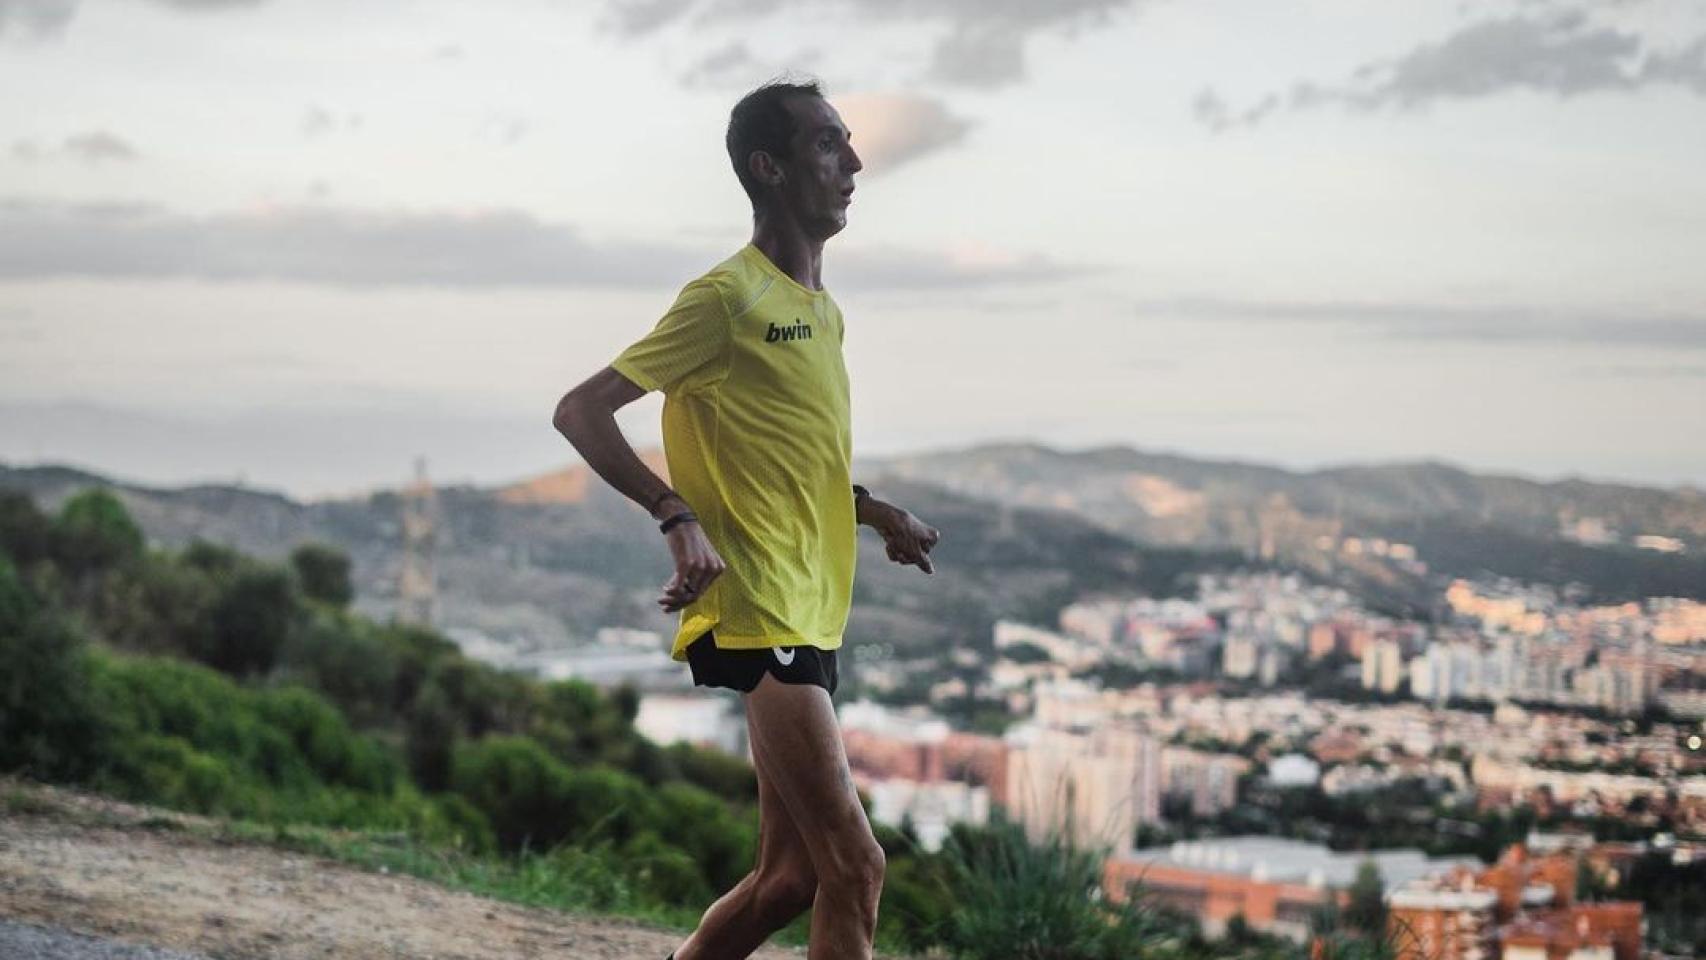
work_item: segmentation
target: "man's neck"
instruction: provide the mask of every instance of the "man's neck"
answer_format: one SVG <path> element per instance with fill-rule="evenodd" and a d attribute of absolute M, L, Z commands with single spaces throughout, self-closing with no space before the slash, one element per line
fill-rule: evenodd
<path fill-rule="evenodd" d="M 796 220 L 787 217 L 760 214 L 755 219 L 751 243 L 776 266 L 802 286 L 812 290 L 821 289 L 821 266 L 824 241 L 810 237 Z"/>

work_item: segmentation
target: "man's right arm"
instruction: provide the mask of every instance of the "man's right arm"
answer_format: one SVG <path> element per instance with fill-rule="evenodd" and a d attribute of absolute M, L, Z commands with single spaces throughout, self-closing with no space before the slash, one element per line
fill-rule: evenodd
<path fill-rule="evenodd" d="M 645 390 L 608 365 L 565 394 L 556 405 L 552 424 L 572 445 L 591 469 L 613 488 L 650 511 L 654 518 L 661 521 L 689 507 L 644 463 L 623 436 L 615 419 L 616 411 L 645 395 Z"/>
<path fill-rule="evenodd" d="M 641 460 L 620 432 L 614 412 L 644 395 L 647 391 L 612 368 L 607 366 L 564 395 L 553 414 L 553 426 L 575 447 L 589 467 L 614 488 L 649 511 L 660 522 L 691 508 Z M 665 536 L 675 569 L 657 600 L 663 612 L 673 614 L 703 596 L 704 592 L 727 568 L 697 522 L 677 522 Z"/>

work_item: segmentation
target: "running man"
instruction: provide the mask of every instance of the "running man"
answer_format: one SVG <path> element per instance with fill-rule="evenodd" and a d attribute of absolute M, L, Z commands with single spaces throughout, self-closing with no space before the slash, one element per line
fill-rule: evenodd
<path fill-rule="evenodd" d="M 672 960 L 742 959 L 809 907 L 813 909 L 808 960 L 869 959 L 886 861 L 855 792 L 831 698 L 837 684 L 837 656 L 850 606 L 858 524 L 875 527 L 891 560 L 931 573 L 938 530 L 852 482 L 849 383 L 842 356 L 843 314 L 820 282 L 823 245 L 844 228 L 860 162 L 839 115 L 814 83 L 771 83 L 745 96 L 732 111 L 725 141 L 736 175 L 751 200 L 754 224 L 751 243 L 685 287 L 654 329 L 561 399 L 552 421 L 598 475 L 658 519 L 676 568 L 657 600 L 664 612 L 681 614 L 671 654 L 689 664 L 695 683 L 741 691 L 760 795 L 760 836 L 755 869 L 712 905 Z M 673 489 L 647 468 L 621 435 L 613 413 L 653 389 L 664 392 L 663 439 Z"/>

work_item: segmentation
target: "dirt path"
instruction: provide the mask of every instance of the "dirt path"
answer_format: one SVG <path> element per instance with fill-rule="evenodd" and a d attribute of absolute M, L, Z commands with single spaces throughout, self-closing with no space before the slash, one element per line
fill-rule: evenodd
<path fill-rule="evenodd" d="M 662 960 L 678 943 L 681 935 L 619 920 L 581 918 L 543 910 L 519 907 L 448 890 L 414 878 L 371 873 L 329 860 L 252 845 L 227 843 L 193 831 L 152 829 L 146 823 L 160 812 L 61 791 L 19 786 L 8 788 L 28 801 L 0 814 L 0 918 L 47 925 L 103 939 L 197 953 L 227 960 L 399 960 L 522 960 Z M 766 948 L 754 957 L 799 960 L 804 951 Z"/>

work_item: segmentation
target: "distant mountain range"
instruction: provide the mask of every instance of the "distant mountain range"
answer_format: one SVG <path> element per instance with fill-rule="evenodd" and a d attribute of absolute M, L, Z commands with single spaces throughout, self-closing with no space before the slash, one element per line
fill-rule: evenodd
<path fill-rule="evenodd" d="M 628 626 L 672 634 L 677 617 L 661 614 L 653 601 L 671 571 L 667 549 L 650 518 L 580 465 L 497 487 L 436 487 L 438 622 L 537 647 L 559 647 L 591 638 L 600 626 Z M 894 479 L 883 492 L 945 531 L 932 575 L 889 562 L 874 531 L 862 531 L 850 637 L 892 644 L 898 652 L 989 645 L 992 624 L 999 616 L 1046 622 L 1080 590 L 1170 592 L 1185 572 L 1239 562 L 1235 554 L 1144 547 L 1065 512 L 993 504 L 913 481 Z M 270 492 L 215 485 L 162 489 L 130 484 L 69 467 L 0 467 L 0 486 L 24 490 L 48 510 L 89 485 L 113 488 L 156 546 L 177 547 L 199 538 L 227 543 L 254 555 L 282 559 L 295 544 L 314 539 L 336 545 L 351 555 L 360 610 L 383 619 L 395 612 L 402 555 L 403 491 L 387 490 L 359 498 L 300 503 Z M 668 475 L 659 453 L 644 456 L 655 470 Z"/>
<path fill-rule="evenodd" d="M 1474 473 L 1439 462 L 1348 467 L 1301 472 L 1254 464 L 1213 461 L 1111 447 L 1068 453 L 1037 444 L 989 444 L 874 461 L 870 466 L 892 476 L 928 481 L 957 492 L 1004 503 L 1060 509 L 1146 544 L 1236 550 L 1339 579 L 1390 606 L 1407 607 L 1416 590 L 1411 567 L 1371 553 L 1371 540 L 1414 546 L 1420 561 L 1436 576 L 1506 576 L 1536 582 L 1584 585 L 1589 596 L 1612 600 L 1654 595 L 1706 597 L 1706 492 L 1696 488 L 1660 489 L 1573 479 L 1555 482 Z"/>
<path fill-rule="evenodd" d="M 1049 623 L 1060 606 L 1084 592 L 1170 592 L 1186 573 L 1254 560 L 1292 567 L 1355 591 L 1376 607 L 1414 616 L 1427 613 L 1442 575 L 1496 574 L 1559 584 L 1576 581 L 1607 600 L 1654 594 L 1706 597 L 1706 496 L 1696 490 L 1664 490 L 1576 481 L 1549 483 L 1475 474 L 1433 463 L 1298 472 L 1109 448 L 1069 453 L 1034 444 L 1000 444 L 860 462 L 857 477 L 944 531 L 934 577 L 888 561 L 874 532 L 863 531 L 850 638 L 891 643 L 899 651 L 988 646 L 989 625 L 999 616 Z M 496 487 L 436 487 L 439 622 L 547 647 L 588 639 L 601 626 L 630 626 L 670 633 L 676 618 L 659 613 L 652 599 L 670 572 L 667 552 L 650 518 L 580 465 Z M 217 484 L 165 489 L 129 484 L 70 467 L 0 467 L 0 486 L 23 489 L 50 510 L 82 487 L 99 484 L 114 488 L 155 544 L 175 547 L 200 537 L 276 558 L 306 539 L 330 542 L 351 554 L 361 610 L 382 618 L 394 611 L 401 552 L 402 490 L 304 504 L 266 491 Z M 1373 548 L 1375 540 L 1414 546 L 1427 574 L 1397 550 Z M 655 471 L 666 473 L 660 452 L 645 454 Z"/>

